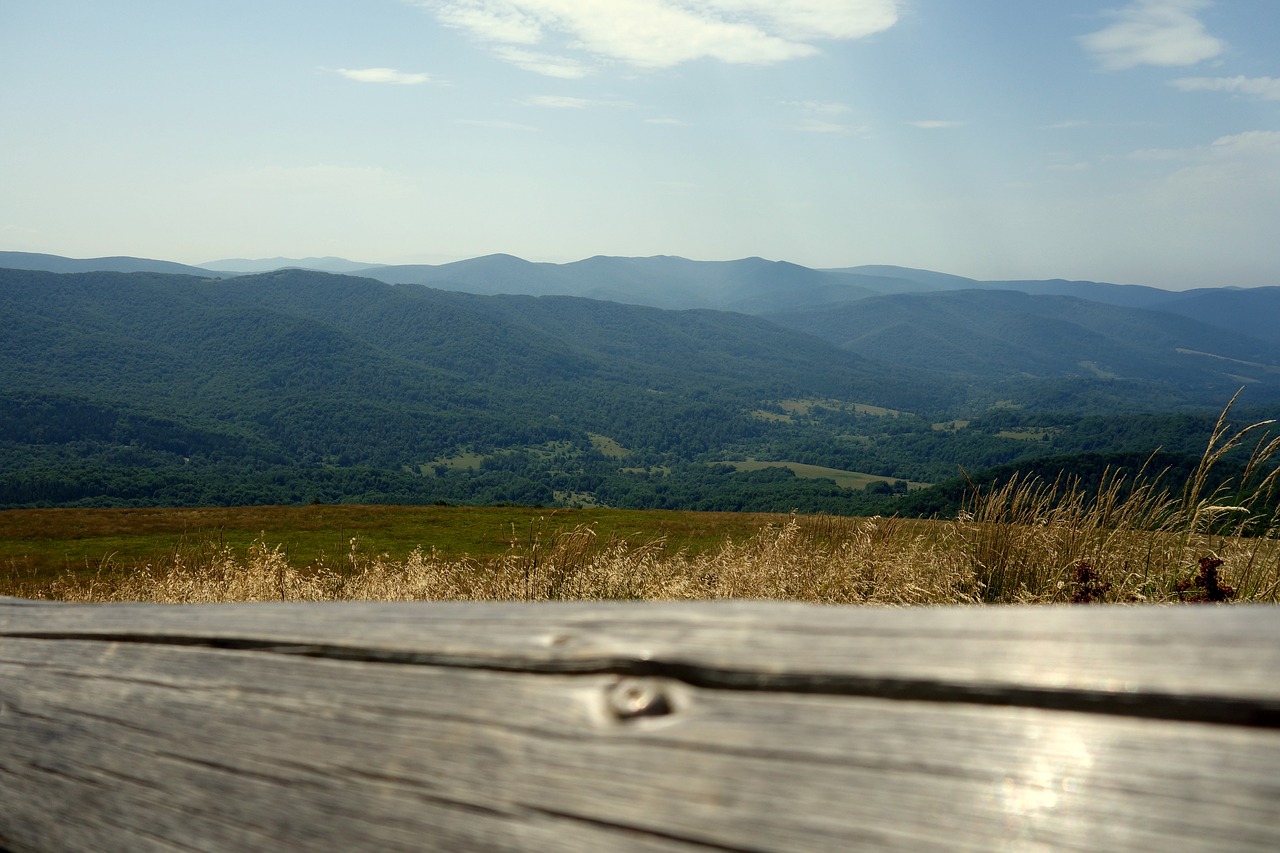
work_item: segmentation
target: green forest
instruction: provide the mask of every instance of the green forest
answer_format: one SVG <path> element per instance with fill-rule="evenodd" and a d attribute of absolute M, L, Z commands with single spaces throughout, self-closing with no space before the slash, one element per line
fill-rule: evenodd
<path fill-rule="evenodd" d="M 211 506 L 326 503 L 469 504 L 930 515 L 954 513 L 966 479 L 1035 465 L 1046 473 L 1139 465 L 1156 449 L 1173 472 L 1199 456 L 1234 380 L 1192 372 L 1180 386 L 1175 375 L 975 375 L 973 358 L 962 371 L 922 364 L 919 345 L 897 362 L 887 344 L 878 358 L 761 317 L 705 309 L 674 311 L 573 297 L 484 296 L 298 270 L 224 279 L 145 273 L 55 273 L 0 269 L 0 309 L 8 327 L 0 345 L 0 507 L 97 506 Z M 1235 419 L 1250 423 L 1278 412 L 1276 387 L 1257 381 L 1242 397 Z M 799 465 L 861 474 L 862 489 L 814 475 Z M 741 471 L 729 463 L 749 461 L 797 465 Z"/>

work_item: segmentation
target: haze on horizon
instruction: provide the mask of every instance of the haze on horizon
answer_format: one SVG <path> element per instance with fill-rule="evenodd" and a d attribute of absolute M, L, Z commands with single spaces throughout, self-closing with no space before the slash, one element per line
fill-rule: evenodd
<path fill-rule="evenodd" d="M 1272 0 L 965 0 L 451 0 L 371 0 L 362 3 L 226 0 L 213 5 L 148 0 L 10 0 L 0 6 L 0 101 L 9 131 L 0 135 L 0 249 L 86 257 L 127 254 L 196 264 L 223 258 L 338 256 L 371 263 L 438 263 L 496 253 L 559 263 L 597 255 L 678 255 L 703 261 L 759 256 L 817 268 L 892 263 L 984 279 L 1075 278 L 1169 287 L 1280 285 L 1280 6 Z"/>

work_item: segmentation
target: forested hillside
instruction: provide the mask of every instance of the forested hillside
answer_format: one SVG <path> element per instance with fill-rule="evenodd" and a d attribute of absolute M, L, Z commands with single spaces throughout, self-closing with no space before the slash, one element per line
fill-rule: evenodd
<path fill-rule="evenodd" d="M 0 307 L 10 323 L 0 360 L 3 382 L 4 504 L 78 501 L 221 501 L 386 498 L 543 502 L 595 493 L 592 462 L 616 476 L 624 458 L 636 476 L 755 445 L 780 428 L 754 413 L 774 400 L 812 397 L 915 410 L 952 401 L 953 389 L 922 374 L 895 371 L 754 318 L 703 311 L 676 313 L 573 298 L 485 297 L 294 270 L 222 281 L 148 274 L 0 272 Z"/>
<path fill-rule="evenodd" d="M 1074 297 L 991 290 L 953 291 L 888 295 L 820 309 L 800 309 L 766 315 L 782 325 L 812 333 L 853 353 L 889 360 L 901 366 L 936 369 L 992 381 L 1062 377 L 1100 378 L 1117 381 L 1116 392 L 1145 397 L 1153 391 L 1165 397 L 1164 402 L 1209 402 L 1227 397 L 1246 383 L 1255 399 L 1280 399 L 1280 343 L 1256 338 L 1205 322 L 1205 318 L 1104 304 Z"/>
<path fill-rule="evenodd" d="M 946 320 L 918 310 L 862 354 L 760 317 L 706 310 L 671 311 L 575 297 L 486 296 L 299 270 L 223 279 L 143 273 L 55 273 L 0 269 L 0 311 L 7 321 L 0 347 L 0 506 L 446 501 L 890 513 L 906 488 L 1008 463 L 1063 454 L 1165 451 L 1196 456 L 1216 411 L 1235 389 L 1211 369 L 1184 381 L 1162 361 L 1145 362 L 1123 338 L 1169 333 L 1165 326 L 1120 325 L 1092 349 L 1098 369 L 1079 377 L 1045 368 L 1042 375 L 976 357 L 999 337 L 961 312 Z M 1042 326 L 1025 333 L 1027 358 L 1059 358 Z M 1226 342 L 1218 353 L 1270 358 L 1264 344 Z M 847 320 L 833 309 L 796 325 L 839 324 Z M 1147 371 L 1107 377 L 1122 355 Z M 1274 398 L 1250 389 L 1244 404 L 1258 406 Z M 1262 370 L 1255 389 L 1266 393 L 1274 379 Z M 1057 339 L 1068 350 L 1076 329 L 1064 329 Z M 1009 294 L 986 294 L 995 306 L 1010 302 Z M 930 339 L 949 345 L 928 358 Z M 1091 318 L 1096 309 L 1072 305 L 1077 315 Z"/>

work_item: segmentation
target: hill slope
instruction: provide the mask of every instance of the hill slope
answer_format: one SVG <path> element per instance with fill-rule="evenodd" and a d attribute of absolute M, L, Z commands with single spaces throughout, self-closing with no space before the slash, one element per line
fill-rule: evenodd
<path fill-rule="evenodd" d="M 117 256 L 86 259 L 74 259 L 56 255 L 6 251 L 0 251 L 0 268 L 34 270 L 61 273 L 92 272 L 106 271 L 117 272 L 149 272 L 171 274 L 194 275 L 206 278 L 224 278 L 235 274 L 231 272 L 206 269 L 168 261 L 122 256 Z"/>
<path fill-rule="evenodd" d="M 711 311 L 676 312 L 568 297 L 488 297 L 297 270 L 219 280 L 142 273 L 59 274 L 0 269 L 0 309 L 9 325 L 0 349 L 0 488 L 0 505 L 52 500 L 245 502 L 278 492 L 286 503 L 321 495 L 350 500 L 355 496 L 553 502 L 555 493 L 587 493 L 623 468 L 684 465 L 767 444 L 793 427 L 755 414 L 794 397 L 909 409 L 946 401 L 955 388 L 913 371 L 897 371 L 760 319 Z"/>
<path fill-rule="evenodd" d="M 0 314 L 7 322 L 0 342 L 0 506 L 348 502 L 594 503 L 632 507 L 893 513 L 884 500 L 840 485 L 857 482 L 890 489 L 1054 454 L 1186 447 L 1189 417 L 1212 423 L 1212 413 L 1123 418 L 1122 411 L 1177 409 L 1193 402 L 1219 409 L 1247 371 L 1256 373 L 1247 401 L 1255 406 L 1276 398 L 1273 371 L 1224 358 L 1270 363 L 1276 348 L 1176 316 L 1057 297 L 980 290 L 877 297 L 780 316 L 793 330 L 760 317 L 706 310 L 672 311 L 569 296 L 487 296 L 298 270 L 226 279 L 146 273 L 63 274 L 0 269 Z M 782 273 L 817 295 L 824 285 L 804 271 L 762 262 L 735 265 L 726 292 L 743 298 L 753 269 L 766 284 Z M 713 278 L 701 265 L 670 258 L 670 267 L 706 289 Z M 1176 351 L 1187 338 L 1215 343 L 1216 358 Z M 621 282 L 629 264 L 603 258 L 596 265 Z M 522 274 L 528 264 L 511 258 L 489 266 Z M 807 478 L 822 468 L 841 480 Z"/>
<path fill-rule="evenodd" d="M 841 306 L 773 313 L 767 317 L 795 329 L 809 332 L 850 351 L 905 367 L 930 368 L 982 378 L 1089 377 L 1164 383 L 1204 402 L 1226 398 L 1243 383 L 1260 399 L 1280 397 L 1280 344 L 1245 337 L 1188 317 L 1157 311 L 1107 305 L 1064 296 L 1033 296 L 1014 291 L 969 290 L 880 296 Z"/>
<path fill-rule="evenodd" d="M 382 265 L 358 262 L 331 256 L 324 257 L 290 258 L 281 257 L 254 259 L 235 258 L 209 262 L 198 265 L 200 269 L 246 274 L 268 272 L 288 268 L 296 268 L 343 274 L 369 269 L 374 269 Z"/>
<path fill-rule="evenodd" d="M 1190 291 L 1178 294 L 1154 306 L 1158 310 L 1191 318 L 1237 333 L 1280 345 L 1280 287 L 1261 287 L 1248 289 L 1219 288 Z"/>
<path fill-rule="evenodd" d="M 362 270 L 360 274 L 391 283 L 411 283 L 481 294 L 569 295 L 670 309 L 705 308 L 755 313 L 800 305 L 808 306 L 859 299 L 876 293 L 857 277 L 827 273 L 792 264 L 753 258 L 723 262 L 701 262 L 666 256 L 642 258 L 595 257 L 568 264 L 531 263 L 508 255 L 494 255 L 438 266 L 394 266 Z"/>

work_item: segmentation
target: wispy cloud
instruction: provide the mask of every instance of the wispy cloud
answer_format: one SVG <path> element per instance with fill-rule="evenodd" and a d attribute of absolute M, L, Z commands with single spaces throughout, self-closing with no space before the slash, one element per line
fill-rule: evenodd
<path fill-rule="evenodd" d="M 821 134 L 840 134 L 847 135 L 864 133 L 866 128 L 816 119 L 810 119 L 799 125 L 796 129 L 803 132 Z"/>
<path fill-rule="evenodd" d="M 782 103 L 783 106 L 799 109 L 810 114 L 831 116 L 844 114 L 850 112 L 850 107 L 846 104 L 835 102 L 807 101 L 787 101 Z"/>
<path fill-rule="evenodd" d="M 581 79 L 589 73 L 588 67 L 580 61 L 572 58 L 508 47 L 500 47 L 496 52 L 499 57 L 518 67 L 531 72 L 559 79 Z"/>
<path fill-rule="evenodd" d="M 1242 133 L 1221 137 L 1213 141 L 1210 151 L 1231 156 L 1259 156 L 1273 163 L 1280 163 L 1280 131 L 1247 131 Z"/>
<path fill-rule="evenodd" d="M 1181 149 L 1171 149 L 1154 148 L 1150 149 L 1142 149 L 1135 151 L 1128 155 L 1130 159 L 1142 161 L 1170 161 L 1184 159 L 1188 156 L 1188 151 Z"/>
<path fill-rule="evenodd" d="M 1042 129 L 1070 129 L 1090 126 L 1091 122 L 1087 120 L 1066 120 L 1043 126 Z"/>
<path fill-rule="evenodd" d="M 1211 144 L 1188 148 L 1170 149 L 1141 149 L 1129 155 L 1131 159 L 1154 161 L 1188 161 L 1205 165 L 1229 163 L 1233 164 L 1250 163 L 1262 167 L 1261 172 L 1280 175 L 1280 131 L 1248 131 L 1241 133 L 1217 138 Z"/>
<path fill-rule="evenodd" d="M 467 29 L 483 39 L 510 44 L 535 45 L 543 39 L 542 21 L 536 13 L 522 8 L 522 4 L 515 2 L 487 2 L 483 0 L 464 0 L 460 2 L 433 2 L 429 1 L 417 4 L 432 9 L 439 21 L 447 26 Z"/>
<path fill-rule="evenodd" d="M 686 126 L 689 122 L 673 117 L 654 117 L 643 120 L 648 124 L 677 126 Z"/>
<path fill-rule="evenodd" d="M 425 73 L 417 73 L 405 72 L 390 68 L 379 68 L 353 69 L 338 68 L 336 72 L 346 78 L 364 83 L 371 83 L 401 85 L 417 85 L 424 84 L 430 81 L 430 76 Z"/>
<path fill-rule="evenodd" d="M 844 103 L 807 100 L 803 101 L 781 101 L 781 106 L 800 111 L 806 116 L 803 122 L 793 129 L 806 133 L 850 135 L 865 133 L 866 127 L 852 125 L 835 119 L 851 112 L 851 108 Z"/>
<path fill-rule="evenodd" d="M 1096 32 L 1079 37 L 1079 42 L 1106 70 L 1123 70 L 1145 64 L 1159 66 L 1187 66 L 1218 56 L 1225 48 L 1225 43 L 1209 34 L 1194 13 L 1210 5 L 1208 0 L 1136 0 L 1125 7 L 1104 13 L 1115 22 Z"/>
<path fill-rule="evenodd" d="M 534 96 L 521 101 L 523 105 L 554 109 L 571 109 L 575 110 L 604 107 L 609 108 L 624 108 L 632 106 L 625 102 L 581 98 L 568 96 Z"/>
<path fill-rule="evenodd" d="M 1185 154 L 1189 164 L 1170 175 L 1170 184 L 1186 189 L 1186 198 L 1193 198 L 1204 192 L 1215 195 L 1226 203 L 1234 197 L 1242 199 L 1250 197 L 1263 202 L 1267 209 L 1274 210 L 1274 196 L 1280 189 L 1280 131 L 1249 131 L 1217 138 L 1209 145 L 1187 150 Z M 1263 220 L 1275 221 L 1272 213 L 1261 213 Z"/>
<path fill-rule="evenodd" d="M 666 68 L 697 59 L 714 59 L 728 63 L 769 64 L 809 56 L 818 52 L 817 41 L 856 39 L 886 30 L 896 24 L 901 0 L 704 0 L 698 4 L 674 0 L 490 0 L 410 0 L 433 13 L 442 24 L 471 31 L 478 38 L 505 47 L 497 55 L 529 71 L 563 77 L 567 68 L 585 71 L 581 63 L 562 56 L 549 63 L 533 61 L 510 50 L 513 46 L 535 46 L 553 38 L 567 41 L 571 49 L 597 59 L 623 62 L 639 68 Z"/>
<path fill-rule="evenodd" d="M 457 119 L 456 123 L 461 125 L 485 128 L 499 130 L 503 130 L 527 132 L 536 132 L 538 129 L 532 126 L 503 120 L 491 120 Z"/>
<path fill-rule="evenodd" d="M 912 126 L 921 129 L 931 130 L 940 129 L 949 129 L 963 126 L 966 122 L 951 120 L 922 120 L 918 121 L 907 122 Z"/>
<path fill-rule="evenodd" d="M 582 109 L 592 106 L 593 102 L 587 99 L 564 96 L 534 96 L 521 101 L 524 105 L 556 109 Z"/>
<path fill-rule="evenodd" d="M 1280 78 L 1263 77 L 1251 78 L 1238 76 L 1234 77 L 1196 77 L 1182 78 L 1171 81 L 1171 85 L 1183 91 L 1192 92 L 1225 92 L 1259 97 L 1265 100 L 1280 101 Z"/>

